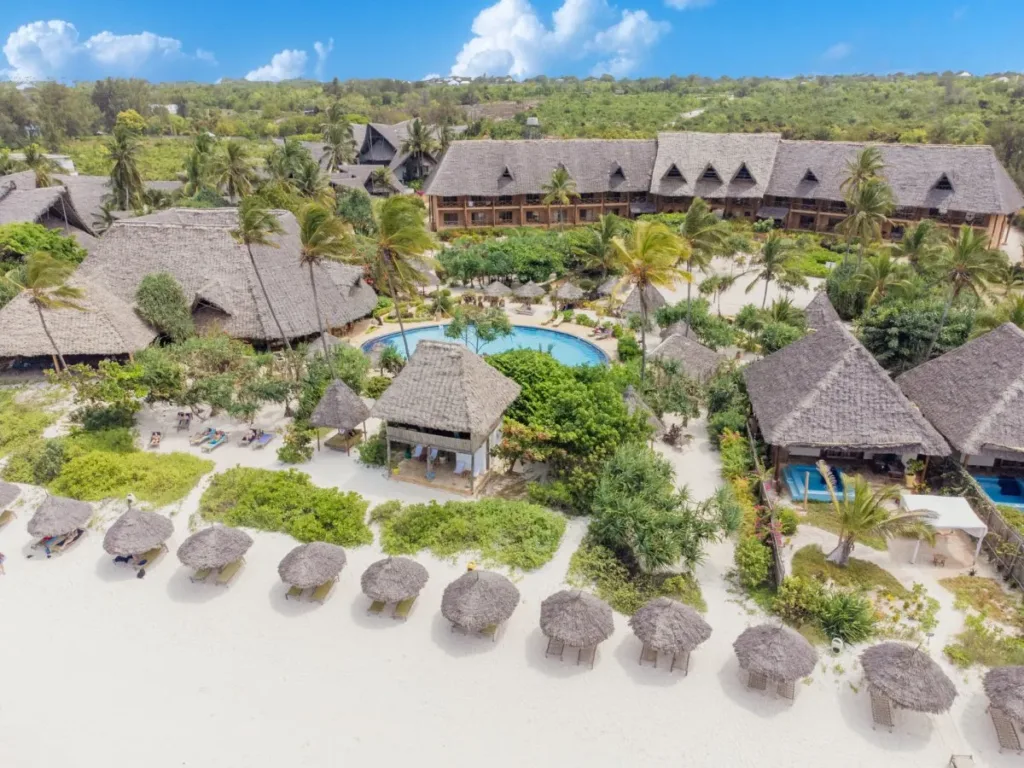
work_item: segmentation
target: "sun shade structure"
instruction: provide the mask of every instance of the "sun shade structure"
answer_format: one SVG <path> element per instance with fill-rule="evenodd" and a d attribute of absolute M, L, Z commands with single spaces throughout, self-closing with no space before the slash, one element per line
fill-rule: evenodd
<path fill-rule="evenodd" d="M 582 289 L 570 282 L 565 282 L 555 291 L 555 297 L 561 301 L 572 302 L 577 301 L 583 298 L 585 294 Z"/>
<path fill-rule="evenodd" d="M 85 502 L 62 497 L 48 495 L 28 523 L 27 528 L 30 535 L 40 538 L 57 537 L 85 527 L 92 516 L 93 512 L 92 506 Z"/>
<path fill-rule="evenodd" d="M 972 457 L 990 466 L 996 459 L 1024 462 L 1024 331 L 1010 322 L 982 335 L 940 357 L 925 363 L 895 379 L 904 392 L 959 453 L 962 461 L 969 464 Z"/>
<path fill-rule="evenodd" d="M 192 534 L 178 548 L 177 557 L 186 566 L 197 569 L 206 569 L 221 568 L 242 558 L 253 544 L 253 539 L 243 530 L 227 526 L 215 525 Z"/>
<path fill-rule="evenodd" d="M 285 583 L 304 589 L 318 587 L 337 577 L 348 561 L 343 547 L 323 542 L 312 542 L 296 547 L 283 558 L 278 567 L 278 573 Z"/>
<path fill-rule="evenodd" d="M 987 525 L 980 519 L 966 499 L 962 497 L 922 495 L 901 493 L 900 504 L 904 510 L 914 512 L 923 511 L 928 513 L 927 522 L 936 530 L 961 530 L 978 540 L 974 558 L 976 562 L 984 537 L 988 531 Z M 915 563 L 921 544 L 919 538 L 910 561 Z"/>
<path fill-rule="evenodd" d="M 704 383 L 711 378 L 725 358 L 717 353 L 700 344 L 692 335 L 688 337 L 681 333 L 674 333 L 666 337 L 650 354 L 651 359 L 660 359 L 678 363 L 681 371 L 691 378 Z"/>
<path fill-rule="evenodd" d="M 364 571 L 361 578 L 361 587 L 364 594 L 371 599 L 387 603 L 400 601 L 419 595 L 428 580 L 429 575 L 425 567 L 413 560 L 403 557 L 390 557 L 375 562 Z"/>
<path fill-rule="evenodd" d="M 595 596 L 579 590 L 562 590 L 548 597 L 541 603 L 540 627 L 545 636 L 577 648 L 585 648 L 597 645 L 610 637 L 614 630 L 613 612 L 608 604 Z"/>
<path fill-rule="evenodd" d="M 1024 666 L 1010 666 L 991 669 L 984 676 L 984 689 L 992 705 L 1001 710 L 1018 723 L 1024 723 Z"/>
<path fill-rule="evenodd" d="M 643 399 L 632 385 L 628 385 L 623 393 L 623 397 L 628 411 L 631 415 L 637 412 L 638 410 L 646 415 L 648 425 L 653 429 L 653 437 L 656 439 L 660 438 L 666 431 L 665 425 L 657 416 L 647 403 Z"/>
<path fill-rule="evenodd" d="M 506 296 L 512 294 L 512 289 L 500 281 L 492 281 L 486 288 L 484 292 L 485 295 L 492 298 L 497 298 Z"/>
<path fill-rule="evenodd" d="M 641 291 L 634 286 L 625 298 L 618 313 L 624 317 L 635 314 L 642 315 L 641 298 Z M 653 317 L 656 310 L 666 305 L 667 301 L 656 287 L 649 285 L 643 290 L 648 317 Z"/>
<path fill-rule="evenodd" d="M 0 481 L 0 512 L 15 501 L 21 492 L 20 488 L 12 484 Z"/>
<path fill-rule="evenodd" d="M 805 309 L 805 314 L 807 327 L 812 330 L 819 330 L 841 320 L 837 312 L 831 303 L 826 292 L 819 291 Z"/>
<path fill-rule="evenodd" d="M 522 299 L 534 299 L 545 295 L 545 291 L 543 287 L 531 281 L 513 290 L 515 297 Z"/>
<path fill-rule="evenodd" d="M 776 448 L 839 448 L 856 451 L 937 456 L 947 456 L 950 451 L 944 439 L 905 396 L 867 349 L 841 323 L 833 323 L 744 368 L 743 372 L 754 413 L 765 440 Z"/>
<path fill-rule="evenodd" d="M 794 681 L 810 675 L 815 668 L 818 658 L 817 653 L 807 640 L 791 629 L 781 626 L 765 624 L 748 628 L 734 641 L 733 646 L 741 667 L 749 672 L 766 676 L 772 679 L 782 681 Z"/>
<path fill-rule="evenodd" d="M 315 427 L 333 428 L 343 432 L 351 431 L 364 422 L 370 415 L 370 410 L 359 396 L 341 380 L 335 380 L 328 387 L 310 417 L 310 424 Z"/>
<path fill-rule="evenodd" d="M 474 570 L 466 573 L 448 585 L 443 594 L 441 610 L 443 616 L 457 626 L 472 632 L 478 632 L 492 625 L 499 624 L 508 620 L 519 603 L 520 597 L 519 590 L 505 577 L 492 571 Z"/>
<path fill-rule="evenodd" d="M 103 543 L 104 550 L 112 555 L 123 557 L 144 553 L 163 544 L 173 534 L 173 524 L 170 519 L 156 513 L 133 508 L 124 513 L 107 531 Z"/>
<path fill-rule="evenodd" d="M 859 656 L 868 683 L 901 708 L 927 713 L 940 714 L 949 710 L 957 694 L 954 684 L 935 662 L 923 652 L 916 648 L 896 642 L 883 642 L 867 649 Z"/>
<path fill-rule="evenodd" d="M 656 651 L 678 654 L 690 652 L 711 637 L 712 629 L 698 612 L 689 606 L 667 597 L 658 597 L 645 604 L 629 620 L 629 624 L 638 638 Z"/>

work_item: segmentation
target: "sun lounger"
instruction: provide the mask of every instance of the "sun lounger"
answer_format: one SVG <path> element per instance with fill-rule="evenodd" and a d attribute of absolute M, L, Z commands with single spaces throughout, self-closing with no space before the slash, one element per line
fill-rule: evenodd
<path fill-rule="evenodd" d="M 228 437 L 227 433 L 222 433 L 207 443 L 202 447 L 202 451 L 208 453 L 216 449 L 228 441 Z"/>
<path fill-rule="evenodd" d="M 51 547 L 51 553 L 61 553 L 63 552 L 72 545 L 82 536 L 83 532 L 80 528 L 63 536 L 65 537 Z"/>
<path fill-rule="evenodd" d="M 216 430 L 212 428 L 208 428 L 190 438 L 190 445 L 194 446 L 198 446 L 212 439 L 216 433 Z"/>
<path fill-rule="evenodd" d="M 191 417 L 179 416 L 176 429 L 179 431 L 186 430 L 190 428 L 191 421 Z"/>
<path fill-rule="evenodd" d="M 228 586 L 237 575 L 241 569 L 245 562 L 243 557 L 221 568 L 216 580 L 217 586 Z"/>
<path fill-rule="evenodd" d="M 894 722 L 892 704 L 891 700 L 881 692 L 872 687 L 869 687 L 873 725 L 873 729 L 880 725 L 887 728 L 891 733 L 894 727 Z"/>
<path fill-rule="evenodd" d="M 646 663 L 651 664 L 657 668 L 658 656 L 658 652 L 648 644 L 644 642 L 638 663 L 641 666 Z"/>
<path fill-rule="evenodd" d="M 300 599 L 303 594 L 305 590 L 297 586 L 291 586 L 291 587 L 286 594 L 286 599 Z"/>
<path fill-rule="evenodd" d="M 410 612 L 417 598 L 413 597 L 402 601 L 396 604 L 392 614 L 393 619 L 404 621 L 408 618 Z"/>
<path fill-rule="evenodd" d="M 317 587 L 313 592 L 310 599 L 315 602 L 324 603 L 334 587 L 336 580 L 333 579 Z"/>
<path fill-rule="evenodd" d="M 596 659 L 597 645 L 580 648 L 578 652 L 577 665 L 584 664 L 589 664 L 590 668 L 593 669 Z"/>
<path fill-rule="evenodd" d="M 483 637 L 490 637 L 492 640 L 492 642 L 496 642 L 497 635 L 499 627 L 498 624 L 492 624 L 483 629 L 478 633 Z"/>
<path fill-rule="evenodd" d="M 688 674 L 688 667 L 690 658 L 690 654 L 687 650 L 682 652 L 674 654 L 670 668 L 670 672 L 674 671 L 677 667 L 683 670 L 684 676 Z"/>
<path fill-rule="evenodd" d="M 0 528 L 6 525 L 12 521 L 17 517 L 16 513 L 11 510 L 4 510 L 0 515 Z"/>
<path fill-rule="evenodd" d="M 748 682 L 747 687 L 751 690 L 756 690 L 765 691 L 767 688 L 767 676 L 762 673 L 748 672 Z"/>
<path fill-rule="evenodd" d="M 1001 753 L 1004 749 L 1013 751 L 1019 754 L 1022 752 L 1020 740 L 1012 720 L 1000 709 L 991 705 L 988 709 L 993 725 L 995 729 Z"/>
<path fill-rule="evenodd" d="M 531 316 L 535 314 L 534 308 L 529 305 L 522 305 L 516 309 L 517 314 L 518 314 Z"/>
<path fill-rule="evenodd" d="M 781 680 L 777 682 L 776 690 L 779 695 L 790 700 L 795 700 L 795 680 Z"/>
<path fill-rule="evenodd" d="M 253 443 L 253 449 L 258 451 L 262 449 L 276 437 L 276 433 L 262 433 Z"/>
<path fill-rule="evenodd" d="M 947 768 L 976 768 L 976 764 L 973 758 L 973 755 L 951 755 Z"/>
<path fill-rule="evenodd" d="M 551 326 L 553 328 L 560 326 L 564 320 L 564 315 L 558 315 L 554 320 Z"/>
<path fill-rule="evenodd" d="M 214 569 L 210 568 L 203 568 L 195 571 L 193 575 L 190 576 L 190 582 L 197 583 L 204 582 L 210 575 Z"/>
<path fill-rule="evenodd" d="M 151 565 L 166 549 L 165 545 L 161 544 L 161 545 L 135 557 L 135 565 L 140 567 L 144 565 Z"/>
<path fill-rule="evenodd" d="M 368 614 L 376 615 L 381 616 L 387 605 L 387 603 L 383 601 L 376 600 L 372 602 L 367 611 Z"/>
<path fill-rule="evenodd" d="M 545 657 L 556 656 L 562 661 L 565 646 L 564 642 L 558 640 L 552 637 L 549 637 L 545 653 Z"/>

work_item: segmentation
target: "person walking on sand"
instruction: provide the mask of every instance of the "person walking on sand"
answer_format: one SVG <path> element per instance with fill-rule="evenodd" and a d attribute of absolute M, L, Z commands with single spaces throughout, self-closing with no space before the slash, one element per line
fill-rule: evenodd
<path fill-rule="evenodd" d="M 5 567 L 4 569 L 5 555 L 0 551 L 0 575 L 5 575 Z"/>

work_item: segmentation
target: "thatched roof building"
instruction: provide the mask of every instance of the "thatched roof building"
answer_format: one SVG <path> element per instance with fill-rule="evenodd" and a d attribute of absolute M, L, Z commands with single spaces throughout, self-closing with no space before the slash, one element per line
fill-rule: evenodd
<path fill-rule="evenodd" d="M 311 360 L 318 355 L 323 356 L 324 352 L 323 348 L 324 344 L 319 334 L 308 342 L 306 353 L 306 359 Z M 348 341 L 328 333 L 324 334 L 329 354 L 333 353 L 336 348 L 346 346 L 350 346 Z"/>
<path fill-rule="evenodd" d="M 341 380 L 335 380 L 328 387 L 310 417 L 310 424 L 315 427 L 333 428 L 343 432 L 348 432 L 365 422 L 370 415 L 370 410 L 359 396 Z"/>
<path fill-rule="evenodd" d="M 660 335 L 662 341 L 673 335 L 681 335 L 692 339 L 697 340 L 697 335 L 695 331 L 691 329 L 685 321 L 678 321 L 661 330 Z"/>
<path fill-rule="evenodd" d="M 1019 724 L 1024 723 L 1024 666 L 1010 666 L 991 669 L 984 676 L 984 689 L 992 705 L 1001 710 Z"/>
<path fill-rule="evenodd" d="M 600 296 L 607 297 L 621 293 L 620 284 L 622 280 L 622 277 L 618 275 L 613 275 L 608 277 L 605 281 L 598 286 L 597 292 Z"/>
<path fill-rule="evenodd" d="M 574 284 L 570 282 L 565 282 L 557 289 L 554 295 L 557 300 L 568 302 L 580 301 L 585 295 L 584 291 Z"/>
<path fill-rule="evenodd" d="M 643 399 L 632 385 L 628 385 L 623 393 L 623 397 L 628 411 L 631 415 L 637 412 L 638 410 L 646 415 L 648 425 L 651 427 L 654 439 L 657 439 L 666 433 L 666 428 L 663 422 Z"/>
<path fill-rule="evenodd" d="M 286 583 L 303 589 L 318 587 L 337 577 L 348 561 L 343 547 L 323 542 L 311 542 L 296 547 L 283 558 L 278 567 L 279 577 Z"/>
<path fill-rule="evenodd" d="M 385 603 L 396 602 L 417 596 L 422 590 L 429 578 L 426 568 L 417 562 L 406 557 L 389 557 L 371 564 L 361 576 L 361 587 L 364 594 L 371 599 L 381 601 Z"/>
<path fill-rule="evenodd" d="M 545 295 L 545 291 L 543 287 L 532 281 L 530 281 L 525 284 L 520 286 L 513 291 L 514 296 L 521 299 L 534 299 Z"/>
<path fill-rule="evenodd" d="M 866 649 L 860 657 L 865 676 L 871 686 L 889 698 L 899 707 L 916 711 L 939 714 L 949 710 L 957 694 L 955 686 L 951 680 L 931 658 L 917 648 L 897 642 L 884 642 Z"/>
<path fill-rule="evenodd" d="M 496 280 L 488 284 L 484 291 L 484 295 L 493 298 L 498 298 L 506 296 L 512 293 L 512 289 L 500 281 Z"/>
<path fill-rule="evenodd" d="M 40 224 L 50 229 L 60 230 L 67 235 L 75 237 L 79 244 L 88 249 L 95 244 L 95 233 L 90 225 L 74 206 L 67 188 L 63 186 L 56 186 L 44 188 L 34 188 L 34 175 L 33 187 L 26 187 L 17 179 L 0 180 L 0 225 L 23 222 Z"/>
<path fill-rule="evenodd" d="M 805 309 L 806 325 L 809 330 L 819 330 L 827 327 L 833 323 L 840 322 L 841 319 L 831 303 L 825 291 L 818 291 Z"/>
<path fill-rule="evenodd" d="M 854 451 L 940 456 L 949 455 L 949 446 L 856 338 L 839 323 L 833 323 L 744 368 L 743 372 L 754 413 L 767 443 L 780 448 L 822 449 L 836 447 Z"/>
<path fill-rule="evenodd" d="M 173 533 L 173 524 L 169 518 L 153 512 L 132 508 L 123 514 L 107 531 L 103 543 L 104 550 L 112 555 L 125 557 L 140 554 L 163 544 Z"/>
<path fill-rule="evenodd" d="M 579 590 L 562 590 L 543 600 L 541 606 L 540 627 L 545 636 L 577 648 L 586 648 L 594 646 L 609 638 L 614 630 L 613 612 L 608 604 L 595 596 Z"/>
<path fill-rule="evenodd" d="M 190 535 L 178 548 L 177 557 L 186 566 L 197 569 L 221 568 L 242 558 L 253 544 L 253 538 L 243 530 L 229 526 L 213 525 Z"/>
<path fill-rule="evenodd" d="M 642 315 L 641 298 L 641 292 L 634 286 L 626 296 L 619 310 L 620 316 L 627 317 L 634 314 Z M 658 289 L 651 285 L 647 285 L 643 293 L 645 300 L 648 318 L 652 318 L 656 310 L 666 305 L 667 301 Z"/>
<path fill-rule="evenodd" d="M 17 499 L 21 492 L 18 486 L 8 483 L 0 481 L 0 511 L 4 511 L 8 507 Z"/>
<path fill-rule="evenodd" d="M 817 652 L 804 637 L 787 627 L 764 624 L 748 628 L 734 641 L 733 646 L 741 667 L 749 672 L 765 675 L 775 680 L 784 681 L 794 681 L 810 675 L 813 671 L 818 660 Z"/>
<path fill-rule="evenodd" d="M 441 611 L 443 616 L 457 626 L 473 632 L 478 632 L 492 625 L 499 624 L 509 619 L 520 601 L 520 591 L 506 577 L 490 571 L 471 570 L 448 585 L 443 592 Z"/>
<path fill-rule="evenodd" d="M 629 624 L 638 638 L 656 651 L 671 653 L 688 653 L 710 638 L 712 629 L 698 612 L 689 606 L 667 597 L 659 597 L 651 600 L 638 610 L 629 620 Z"/>
<path fill-rule="evenodd" d="M 664 338 L 661 344 L 650 353 L 651 359 L 662 359 L 676 362 L 686 375 L 698 381 L 705 382 L 711 378 L 725 358 L 719 354 L 700 344 L 693 336 L 689 337 L 679 333 L 675 333 Z"/>
<path fill-rule="evenodd" d="M 972 457 L 990 465 L 997 459 L 1024 462 L 1024 332 L 1014 324 L 1008 323 L 898 377 L 896 381 L 903 391 L 921 410 L 924 415 L 963 457 Z"/>
<path fill-rule="evenodd" d="M 67 498 L 48 495 L 28 523 L 27 528 L 30 535 L 39 538 L 62 536 L 71 532 L 85 527 L 93 514 L 92 506 L 85 502 Z"/>

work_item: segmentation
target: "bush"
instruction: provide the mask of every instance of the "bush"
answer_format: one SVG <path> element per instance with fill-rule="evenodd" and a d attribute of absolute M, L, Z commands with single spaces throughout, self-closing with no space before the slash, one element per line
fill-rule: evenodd
<path fill-rule="evenodd" d="M 24 222 L 0 225 L 0 261 L 21 261 L 24 257 L 40 251 L 51 254 L 55 259 L 75 264 L 81 263 L 87 254 L 74 238 L 62 235 L 60 230 L 51 230 L 40 224 Z"/>
<path fill-rule="evenodd" d="M 92 432 L 133 428 L 138 407 L 135 403 L 105 406 L 97 405 L 84 406 L 73 413 L 71 419 L 80 424 L 85 431 Z"/>
<path fill-rule="evenodd" d="M 866 597 L 853 593 L 841 591 L 833 591 L 826 594 L 818 606 L 817 617 L 822 629 L 829 638 L 840 637 L 844 642 L 853 644 L 861 642 L 871 637 L 875 630 L 875 622 L 873 606 Z"/>
<path fill-rule="evenodd" d="M 970 615 L 965 618 L 965 630 L 954 638 L 955 642 L 945 646 L 944 652 L 951 662 L 963 669 L 976 664 L 991 667 L 1024 665 L 1024 638 L 1008 635 L 1000 627 L 987 625 L 985 613 L 980 615 Z"/>
<path fill-rule="evenodd" d="M 173 275 L 163 272 L 146 275 L 139 284 L 136 293 L 136 304 L 139 315 L 163 335 L 175 342 L 183 341 L 196 333 L 189 304 L 181 287 Z"/>
<path fill-rule="evenodd" d="M 710 415 L 708 419 L 708 427 L 709 440 L 713 446 L 719 446 L 722 434 L 730 431 L 740 433 L 745 432 L 747 423 L 747 412 L 730 409 Z"/>
<path fill-rule="evenodd" d="M 313 457 L 313 431 L 306 424 L 296 421 L 289 425 L 284 437 L 283 444 L 277 451 L 277 456 L 280 461 L 287 464 L 295 464 L 307 462 Z"/>
<path fill-rule="evenodd" d="M 371 510 L 369 517 L 371 522 L 380 523 L 386 522 L 396 516 L 402 510 L 402 503 L 397 500 L 389 500 L 378 505 Z"/>
<path fill-rule="evenodd" d="M 382 425 L 377 434 L 371 437 L 367 437 L 357 448 L 360 463 L 370 466 L 385 466 L 387 462 L 386 428 Z"/>
<path fill-rule="evenodd" d="M 888 301 L 869 308 L 859 320 L 858 329 L 861 341 L 883 367 L 895 375 L 925 362 L 924 356 L 938 328 L 945 309 L 944 301 L 940 298 L 915 301 Z M 964 344 L 970 336 L 974 325 L 974 309 L 966 302 L 959 302 L 952 307 L 931 352 L 931 360 Z"/>
<path fill-rule="evenodd" d="M 98 450 L 84 453 L 67 461 L 49 488 L 55 494 L 86 501 L 97 501 L 108 498 L 123 498 L 130 492 L 140 501 L 149 502 L 156 506 L 163 506 L 183 499 L 192 489 L 202 476 L 213 469 L 214 462 L 183 453 L 158 454 L 141 452 L 119 453 Z"/>
<path fill-rule="evenodd" d="M 621 362 L 626 363 L 640 359 L 642 355 L 642 351 L 640 345 L 634 337 L 630 335 L 625 335 L 618 338 L 617 351 L 618 357 Z"/>
<path fill-rule="evenodd" d="M 776 594 L 772 604 L 772 610 L 786 622 L 798 626 L 816 619 L 819 610 L 824 596 L 824 590 L 820 582 L 810 578 L 797 576 L 790 576 L 785 579 Z"/>
<path fill-rule="evenodd" d="M 752 470 L 753 464 L 750 452 L 750 448 L 747 438 L 739 432 L 731 430 L 725 430 L 721 435 L 719 443 L 722 465 L 721 474 L 728 480 L 744 476 Z"/>
<path fill-rule="evenodd" d="M 367 379 L 364 388 L 364 393 L 368 398 L 377 399 L 387 390 L 393 380 L 384 376 L 374 376 Z"/>
<path fill-rule="evenodd" d="M 845 320 L 852 320 L 860 316 L 865 309 L 870 289 L 858 283 L 854 279 L 858 272 L 855 260 L 850 259 L 846 263 L 842 263 L 832 270 L 826 281 L 826 290 L 829 299 L 841 318 Z"/>
<path fill-rule="evenodd" d="M 802 338 L 806 334 L 803 330 L 788 324 L 779 322 L 771 322 L 764 325 L 757 337 L 758 342 L 764 355 L 770 354 L 777 351 Z"/>
<path fill-rule="evenodd" d="M 754 589 L 767 581 L 770 573 L 772 562 L 771 550 L 755 536 L 750 536 L 742 540 L 737 546 L 734 553 L 734 561 L 737 568 L 737 576 L 741 585 L 748 589 Z"/>
<path fill-rule="evenodd" d="M 778 515 L 778 519 L 780 524 L 781 532 L 784 536 L 792 536 L 797 532 L 799 524 L 799 518 L 793 509 L 783 506 Z"/>
<path fill-rule="evenodd" d="M 372 542 L 373 536 L 365 522 L 368 502 L 355 492 L 342 492 L 333 488 L 321 488 L 313 484 L 309 476 L 296 470 L 278 471 L 237 467 L 215 476 L 200 500 L 199 510 L 204 519 L 235 526 L 285 532 L 302 541 L 324 541 L 342 546 L 358 546 Z"/>

